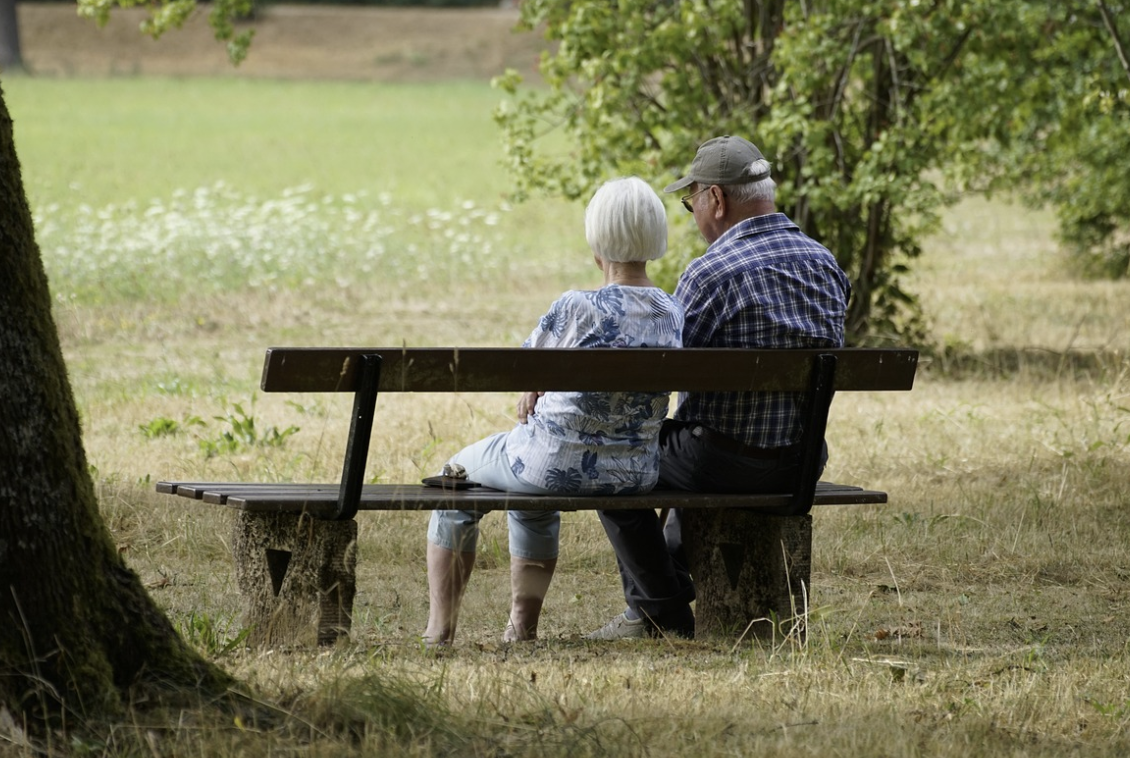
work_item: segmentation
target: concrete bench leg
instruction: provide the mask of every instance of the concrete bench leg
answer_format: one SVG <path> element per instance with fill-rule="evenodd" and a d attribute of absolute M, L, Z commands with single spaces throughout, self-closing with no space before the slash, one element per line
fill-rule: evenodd
<path fill-rule="evenodd" d="M 323 521 L 306 515 L 250 513 L 239 511 L 235 522 L 232 548 L 238 585 L 244 600 L 244 624 L 250 628 L 249 643 L 253 646 L 312 646 L 330 644 L 349 633 L 355 587 L 357 521 Z"/>
<path fill-rule="evenodd" d="M 780 641 L 786 637 L 803 640 L 806 633 L 805 623 L 809 594 L 812 525 L 811 516 L 784 517 L 763 515 L 749 510 L 686 509 L 682 512 L 684 544 L 696 588 L 696 636 L 736 636 L 746 633 L 746 637 Z"/>

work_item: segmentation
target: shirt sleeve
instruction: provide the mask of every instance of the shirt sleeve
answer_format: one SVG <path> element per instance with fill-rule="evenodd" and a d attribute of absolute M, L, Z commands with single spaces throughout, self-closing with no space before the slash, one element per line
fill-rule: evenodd
<path fill-rule="evenodd" d="M 570 293 L 566 293 L 555 301 L 541 318 L 529 336 L 521 346 L 525 348 L 543 348 L 569 346 L 575 342 L 576 322 L 575 310 Z"/>
<path fill-rule="evenodd" d="M 692 263 L 680 278 L 676 287 L 675 298 L 683 307 L 684 315 L 684 322 L 682 334 L 682 343 L 684 347 L 704 347 L 711 346 L 714 334 L 714 328 L 719 324 L 723 300 L 719 293 L 707 283 L 699 280 L 703 278 Z"/>

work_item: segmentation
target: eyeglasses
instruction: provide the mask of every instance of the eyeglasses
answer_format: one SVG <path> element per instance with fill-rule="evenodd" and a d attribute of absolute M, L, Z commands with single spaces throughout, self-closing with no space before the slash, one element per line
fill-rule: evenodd
<path fill-rule="evenodd" d="M 690 201 L 697 195 L 710 189 L 710 185 L 709 185 L 695 192 L 680 198 L 682 204 L 686 211 L 693 214 L 694 210 L 693 206 Z"/>

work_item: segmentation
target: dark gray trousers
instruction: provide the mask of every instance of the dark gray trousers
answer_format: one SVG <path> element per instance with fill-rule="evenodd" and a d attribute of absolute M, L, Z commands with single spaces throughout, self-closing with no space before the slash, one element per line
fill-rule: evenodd
<path fill-rule="evenodd" d="M 659 628 L 685 634 L 693 631 L 693 614 L 689 605 L 696 595 L 682 547 L 681 518 L 678 510 L 672 511 L 663 525 L 654 510 L 599 511 L 601 522 L 614 549 L 627 604 L 638 616 L 649 619 Z M 660 434 L 661 463 L 658 488 L 705 492 L 734 493 L 781 492 L 793 490 L 800 465 L 799 453 L 773 460 L 749 458 L 716 448 L 692 433 L 698 424 L 666 420 Z"/>

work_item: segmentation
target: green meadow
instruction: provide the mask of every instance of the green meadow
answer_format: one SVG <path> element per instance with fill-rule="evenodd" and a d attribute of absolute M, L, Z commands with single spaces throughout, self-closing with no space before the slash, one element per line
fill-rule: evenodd
<path fill-rule="evenodd" d="M 504 519 L 488 517 L 455 648 L 439 657 L 418 644 L 427 609 L 424 557 L 426 514 L 361 513 L 357 596 L 351 640 L 325 650 L 249 650 L 240 645 L 240 605 L 229 554 L 230 513 L 153 493 L 157 479 L 337 480 L 350 410 L 345 399 L 256 393 L 264 348 L 273 345 L 517 345 L 560 291 L 599 283 L 583 237 L 582 205 L 547 198 L 513 205 L 491 114 L 501 95 L 478 83 L 418 85 L 189 79 L 10 79 L 4 87 L 101 507 L 119 548 L 186 639 L 249 685 L 280 716 L 270 728 L 220 722 L 203 713 L 139 717 L 58 754 L 147 755 L 821 756 L 1125 756 L 1130 741 L 1130 283 L 1076 280 L 1062 267 L 1050 217 L 1000 199 L 967 198 L 949 211 L 912 274 L 932 329 L 914 392 L 837 397 L 829 424 L 829 479 L 886 489 L 889 505 L 828 508 L 815 513 L 809 637 L 772 644 L 664 640 L 596 645 L 580 637 L 623 609 L 614 560 L 594 513 L 565 515 L 560 566 L 535 644 L 503 645 L 509 579 Z M 367 472 L 372 481 L 412 481 L 431 473 L 462 445 L 514 424 L 512 396 L 382 397 Z M 689 244 L 689 216 L 669 203 L 672 244 Z M 0 754 L 41 755 L 41 749 L 8 741 Z"/>

